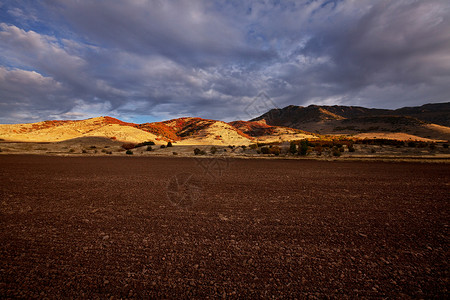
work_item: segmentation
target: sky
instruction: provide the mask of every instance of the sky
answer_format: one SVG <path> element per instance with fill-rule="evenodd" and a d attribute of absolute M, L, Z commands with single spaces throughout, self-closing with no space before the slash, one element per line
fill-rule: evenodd
<path fill-rule="evenodd" d="M 256 117 L 272 107 L 284 107 L 288 105 L 350 105 L 379 108 L 395 108 L 450 101 L 450 0 L 428 0 L 256 1 L 212 1 L 78 0 L 0 0 L 0 123 L 19 123 L 58 119 L 81 119 L 106 115 L 137 123 L 150 122 L 190 116 L 229 121 Z"/>

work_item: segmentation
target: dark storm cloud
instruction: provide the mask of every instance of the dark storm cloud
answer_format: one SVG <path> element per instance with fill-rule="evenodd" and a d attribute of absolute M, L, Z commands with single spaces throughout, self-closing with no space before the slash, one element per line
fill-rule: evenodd
<path fill-rule="evenodd" d="M 111 115 L 121 118 L 147 116 L 162 119 L 189 115 L 228 120 L 251 118 L 242 111 L 260 91 L 265 91 L 275 105 L 340 104 L 390 108 L 448 101 L 450 94 L 450 6 L 447 1 L 252 1 L 221 2 L 199 1 L 73 1 L 19 1 L 0 4 L 0 122 L 17 122 L 56 118 L 81 118 L 100 115 Z"/>

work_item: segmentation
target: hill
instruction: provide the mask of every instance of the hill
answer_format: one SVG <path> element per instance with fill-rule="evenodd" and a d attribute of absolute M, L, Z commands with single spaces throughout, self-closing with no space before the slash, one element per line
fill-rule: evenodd
<path fill-rule="evenodd" d="M 353 135 L 357 136 L 364 133 L 365 138 L 369 136 L 374 137 L 383 133 L 384 137 L 392 136 L 394 139 L 396 134 L 403 133 L 413 137 L 421 138 L 450 140 L 450 103 L 441 103 L 439 104 L 428 104 L 418 107 L 407 107 L 394 110 L 382 109 L 376 109 L 353 106 L 325 106 L 311 105 L 307 107 L 290 105 L 282 109 L 273 109 L 250 121 L 265 121 L 267 125 L 278 126 L 284 126 L 322 134 L 340 134 Z"/>

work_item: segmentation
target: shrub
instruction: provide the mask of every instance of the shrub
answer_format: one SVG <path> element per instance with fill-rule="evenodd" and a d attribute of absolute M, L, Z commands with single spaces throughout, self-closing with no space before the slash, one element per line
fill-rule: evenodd
<path fill-rule="evenodd" d="M 371 153 L 376 153 L 376 151 L 373 147 L 371 150 Z"/>
<path fill-rule="evenodd" d="M 308 146 L 308 142 L 303 140 L 300 144 L 299 155 L 305 156 L 307 154 Z"/>
<path fill-rule="evenodd" d="M 290 145 L 289 151 L 291 154 L 295 154 L 297 151 L 297 147 L 295 143 L 293 142 L 291 142 Z"/>
<path fill-rule="evenodd" d="M 269 148 L 270 152 L 270 154 L 273 154 L 277 156 L 281 153 L 281 151 L 280 147 L 276 146 L 272 146 L 274 147 Z"/>
<path fill-rule="evenodd" d="M 269 154 L 270 153 L 270 149 L 267 147 L 262 147 L 261 149 L 261 153 L 264 154 Z"/>
<path fill-rule="evenodd" d="M 323 149 L 321 145 L 319 144 L 317 144 L 314 148 L 314 150 L 317 154 L 319 157 L 322 153 Z"/>
<path fill-rule="evenodd" d="M 152 141 L 147 141 L 145 142 L 136 144 L 135 147 L 136 148 L 144 146 L 149 146 L 154 145 L 156 144 Z"/>
<path fill-rule="evenodd" d="M 146 151 L 152 151 L 153 150 L 151 146 L 147 146 Z"/>
<path fill-rule="evenodd" d="M 449 144 L 443 144 L 443 148 L 448 149 L 449 148 Z"/>
<path fill-rule="evenodd" d="M 112 153 L 112 151 L 108 151 L 105 153 L 111 155 Z"/>
<path fill-rule="evenodd" d="M 90 149 L 96 149 L 96 146 L 92 145 L 94 146 L 90 146 Z"/>
<path fill-rule="evenodd" d="M 122 145 L 121 147 L 126 150 L 130 150 L 134 148 L 135 148 L 136 145 L 132 143 L 125 143 L 127 144 L 122 144 Z"/>
<path fill-rule="evenodd" d="M 430 143 L 429 147 L 431 151 L 432 150 L 435 150 L 436 148 L 436 144 L 434 143 Z"/>
<path fill-rule="evenodd" d="M 178 155 L 178 153 L 177 152 L 173 152 L 173 155 Z"/>
<path fill-rule="evenodd" d="M 261 154 L 261 150 L 257 150 L 257 152 L 256 150 L 257 154 Z"/>
<path fill-rule="evenodd" d="M 416 143 L 414 141 L 410 141 L 409 143 L 408 141 L 408 147 L 416 147 Z"/>
<path fill-rule="evenodd" d="M 76 151 L 74 149 L 70 149 L 69 151 L 70 153 L 74 153 Z"/>
<path fill-rule="evenodd" d="M 126 153 L 128 155 L 133 155 L 133 152 L 131 150 L 127 150 Z"/>
<path fill-rule="evenodd" d="M 0 152 L 3 152 L 1 148 L 0 147 Z"/>
<path fill-rule="evenodd" d="M 217 148 L 213 146 L 212 146 L 210 150 L 210 153 L 214 155 L 217 151 Z"/>
<path fill-rule="evenodd" d="M 342 147 L 338 147 L 340 148 L 338 149 L 341 153 L 345 151 L 344 147 L 340 146 Z"/>
<path fill-rule="evenodd" d="M 83 148 L 82 153 L 87 153 L 87 150 L 84 149 Z"/>
<path fill-rule="evenodd" d="M 249 145 L 250 149 L 254 150 L 258 148 L 257 144 L 251 144 Z"/>
<path fill-rule="evenodd" d="M 339 151 L 338 147 L 333 147 L 332 151 L 332 155 L 337 157 L 341 156 L 341 152 Z"/>
<path fill-rule="evenodd" d="M 428 146 L 428 143 L 424 142 L 419 142 L 417 146 L 419 147 L 417 148 L 424 148 Z"/>
<path fill-rule="evenodd" d="M 173 147 L 171 142 L 170 141 L 167 143 L 167 147 Z"/>
<path fill-rule="evenodd" d="M 348 147 L 348 151 L 351 152 L 355 152 L 355 150 L 353 142 L 349 142 L 347 146 Z"/>
<path fill-rule="evenodd" d="M 244 145 L 242 145 L 241 148 L 245 151 L 246 150 L 246 146 Z"/>
<path fill-rule="evenodd" d="M 160 148 L 162 149 L 167 147 L 165 145 L 161 145 Z"/>
<path fill-rule="evenodd" d="M 104 149 L 101 150 L 102 153 L 106 153 L 107 151 Z"/>
<path fill-rule="evenodd" d="M 199 155 L 201 151 L 199 148 L 195 148 L 194 151 L 194 155 Z"/>

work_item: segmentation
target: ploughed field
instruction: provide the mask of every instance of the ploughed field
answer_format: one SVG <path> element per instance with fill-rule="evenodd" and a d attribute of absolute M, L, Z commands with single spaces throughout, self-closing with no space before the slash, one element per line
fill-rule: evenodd
<path fill-rule="evenodd" d="M 449 164 L 382 162 L 340 162 L 301 160 L 160 158 L 154 157 L 67 157 L 4 155 L 0 157 L 0 298 L 14 297 L 82 297 L 87 298 L 168 297 L 172 298 L 255 297 L 270 298 L 315 296 L 354 297 L 446 297 L 448 293 L 448 236 L 450 177 Z"/>

